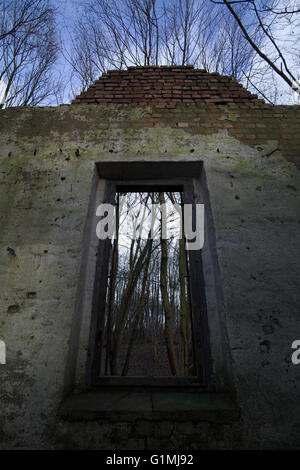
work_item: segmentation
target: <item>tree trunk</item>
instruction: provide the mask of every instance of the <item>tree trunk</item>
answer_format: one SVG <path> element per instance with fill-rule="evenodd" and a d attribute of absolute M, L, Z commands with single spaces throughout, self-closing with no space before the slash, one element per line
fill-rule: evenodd
<path fill-rule="evenodd" d="M 126 357 L 122 372 L 122 376 L 127 375 L 129 367 L 130 358 L 138 325 L 144 305 L 145 301 L 145 294 L 148 277 L 149 266 L 151 257 L 152 245 L 152 240 L 150 240 L 148 253 L 144 270 L 140 300 L 138 306 L 136 310 L 130 340 L 128 346 Z"/>
<path fill-rule="evenodd" d="M 112 367 L 112 337 L 113 333 L 112 329 L 113 325 L 113 314 L 115 298 L 116 282 L 116 278 L 118 262 L 118 241 L 117 237 L 114 241 L 112 248 L 111 265 L 110 275 L 109 294 L 109 300 L 107 322 L 107 330 L 106 334 L 107 342 L 106 347 L 105 370 L 105 376 L 108 372 L 108 364 L 110 364 L 110 370 Z"/>
<path fill-rule="evenodd" d="M 177 375 L 177 362 L 175 349 L 174 345 L 173 330 L 173 323 L 174 319 L 168 293 L 167 273 L 168 265 L 168 253 L 167 240 L 161 237 L 161 255 L 160 278 L 160 285 L 163 303 L 165 314 L 165 334 L 168 356 L 170 366 L 172 375 Z M 165 203 L 164 193 L 159 193 L 159 201 L 161 205 Z"/>
<path fill-rule="evenodd" d="M 130 267 L 128 282 L 125 289 L 122 294 L 121 303 L 114 335 L 113 347 L 112 370 L 112 375 L 118 375 L 117 367 L 118 355 L 120 346 L 122 339 L 125 321 L 130 307 L 130 301 L 136 285 L 138 281 L 140 273 L 143 267 L 144 260 L 147 253 L 148 248 L 150 239 L 149 238 L 146 244 L 139 256 L 135 265 Z"/>
<path fill-rule="evenodd" d="M 186 263 L 185 242 L 183 237 L 179 241 L 179 273 L 180 295 L 180 356 L 180 371 L 185 377 L 188 372 L 188 340 L 187 336 L 188 316 L 188 307 L 186 287 L 186 276 L 187 274 Z"/>

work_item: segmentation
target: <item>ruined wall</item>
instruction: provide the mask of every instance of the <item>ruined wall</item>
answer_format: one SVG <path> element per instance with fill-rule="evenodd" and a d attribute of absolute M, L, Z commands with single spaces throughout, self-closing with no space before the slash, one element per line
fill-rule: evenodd
<path fill-rule="evenodd" d="M 291 363 L 291 342 L 299 337 L 300 326 L 297 254 L 299 249 L 299 178 L 295 164 L 299 163 L 300 107 L 248 107 L 237 104 L 219 105 L 188 103 L 159 103 L 154 105 L 103 104 L 96 106 L 63 106 L 55 108 L 17 108 L 0 111 L 0 287 L 0 336 L 7 344 L 7 365 L 0 365 L 0 448 L 162 448 L 275 448 L 300 447 L 300 423 L 299 392 L 300 367 Z M 69 422 L 58 417 L 57 412 L 63 398 L 65 371 L 80 265 L 83 234 L 95 162 L 107 160 L 182 161 L 198 159 L 204 162 L 216 233 L 218 256 L 222 279 L 229 343 L 232 355 L 232 370 L 241 419 L 234 422 L 216 422 L 206 419 L 201 422 L 167 420 L 154 423 L 150 420 L 116 423 L 95 421 Z"/>

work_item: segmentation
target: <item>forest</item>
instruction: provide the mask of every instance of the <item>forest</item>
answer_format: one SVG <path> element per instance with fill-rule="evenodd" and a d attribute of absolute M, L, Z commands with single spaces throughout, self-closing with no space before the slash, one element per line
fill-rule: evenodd
<path fill-rule="evenodd" d="M 144 376 L 189 376 L 194 374 L 194 367 L 191 314 L 189 296 L 188 259 L 183 232 L 182 211 L 178 210 L 182 203 L 182 194 L 178 192 L 134 192 L 123 194 L 117 193 L 116 198 L 117 217 L 115 237 L 111 242 L 110 265 L 106 304 L 101 375 Z M 153 207 L 161 207 L 159 211 L 153 211 Z"/>

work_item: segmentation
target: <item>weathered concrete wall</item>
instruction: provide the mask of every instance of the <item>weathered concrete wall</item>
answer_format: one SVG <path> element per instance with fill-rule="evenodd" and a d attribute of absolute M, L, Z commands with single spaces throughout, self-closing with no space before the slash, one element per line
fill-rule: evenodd
<path fill-rule="evenodd" d="M 275 448 L 300 447 L 300 367 L 291 364 L 291 342 L 300 336 L 299 301 L 299 271 L 297 257 L 299 250 L 299 178 L 294 163 L 284 157 L 297 154 L 284 149 L 284 136 L 273 134 L 246 140 L 246 131 L 234 136 L 231 123 L 240 120 L 239 109 L 223 107 L 205 117 L 200 108 L 185 106 L 132 107 L 124 105 L 82 106 L 51 108 L 18 108 L 0 111 L 0 232 L 0 284 L 1 288 L 0 323 L 0 338 L 7 343 L 7 365 L 0 365 L 0 447 L 4 449 L 17 448 L 84 448 L 130 448 L 146 446 L 159 449 L 184 443 L 185 448 L 227 448 L 236 447 Z M 83 234 L 95 162 L 106 160 L 153 160 L 203 160 L 216 232 L 218 257 L 222 278 L 227 327 L 232 358 L 231 367 L 242 418 L 239 423 L 177 423 L 166 421 L 156 424 L 138 420 L 133 423 L 69 423 L 57 418 L 57 411 L 63 397 L 65 370 L 79 274 Z M 300 109 L 293 106 L 288 112 L 291 117 L 288 121 L 284 109 L 279 107 L 279 119 L 288 125 L 299 123 Z"/>

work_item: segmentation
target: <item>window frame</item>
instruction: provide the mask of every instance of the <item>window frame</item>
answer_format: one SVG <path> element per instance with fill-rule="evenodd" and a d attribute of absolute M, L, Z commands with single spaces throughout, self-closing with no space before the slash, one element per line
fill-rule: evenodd
<path fill-rule="evenodd" d="M 201 202 L 195 188 L 194 180 L 200 180 L 203 165 L 201 161 L 184 162 L 105 162 L 96 164 L 99 177 L 105 181 L 105 190 L 102 202 L 113 203 L 115 192 L 120 189 L 124 190 L 141 186 L 146 192 L 146 188 L 159 188 L 170 191 L 173 187 L 181 188 L 184 196 L 184 203 L 192 204 L 194 212 L 196 203 Z M 107 376 L 99 377 L 101 359 L 100 355 L 103 348 L 104 314 L 105 309 L 109 261 L 109 251 L 110 239 L 98 241 L 98 248 L 93 293 L 88 352 L 86 366 L 86 386 L 102 385 L 106 383 L 130 386 L 131 382 L 135 386 L 139 384 L 145 386 L 169 386 L 175 383 L 179 386 L 192 383 L 189 377 L 155 377 L 145 381 L 143 377 L 113 377 Z M 189 263 L 191 306 L 196 373 L 197 377 L 193 383 L 207 390 L 214 389 L 214 384 L 210 337 L 206 299 L 205 283 L 201 250 L 189 251 Z M 99 314 L 102 310 L 103 314 Z"/>

